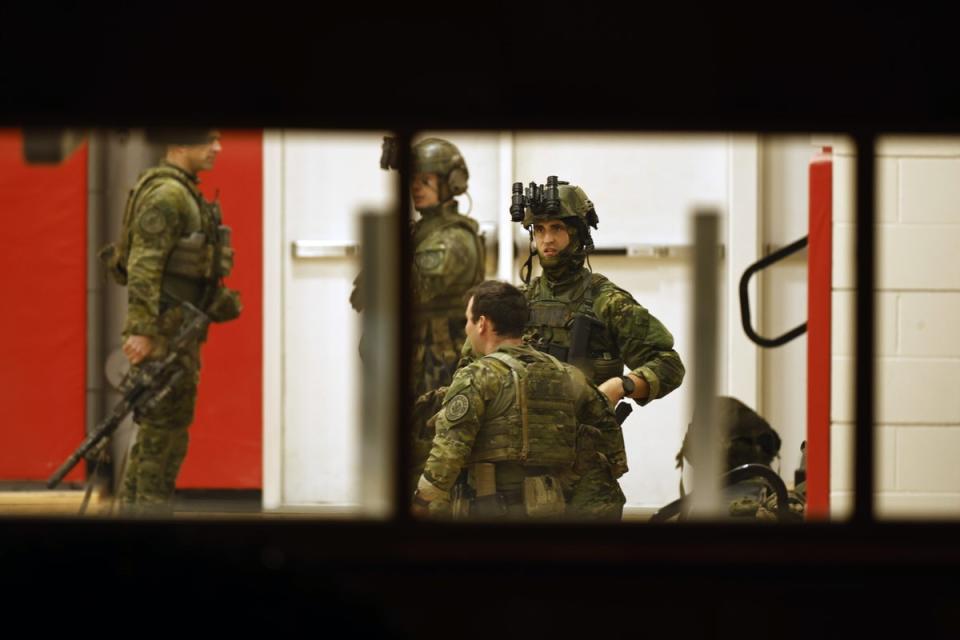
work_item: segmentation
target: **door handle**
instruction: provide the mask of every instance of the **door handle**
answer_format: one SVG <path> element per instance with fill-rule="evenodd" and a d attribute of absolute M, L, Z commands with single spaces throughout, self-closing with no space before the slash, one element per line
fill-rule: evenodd
<path fill-rule="evenodd" d="M 342 258 L 353 257 L 359 255 L 359 246 L 355 243 L 342 243 L 308 240 L 297 240 L 292 242 L 292 254 L 295 259 L 319 259 Z"/>

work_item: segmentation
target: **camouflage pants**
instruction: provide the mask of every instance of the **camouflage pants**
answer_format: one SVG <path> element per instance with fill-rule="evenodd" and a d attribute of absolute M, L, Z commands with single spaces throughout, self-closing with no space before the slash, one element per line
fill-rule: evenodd
<path fill-rule="evenodd" d="M 625 497 L 613 472 L 613 466 L 605 455 L 596 450 L 601 445 L 602 437 L 596 430 L 580 425 L 577 438 L 577 454 L 573 479 L 567 484 L 567 517 L 576 520 L 609 521 L 621 521 Z"/>
<path fill-rule="evenodd" d="M 609 521 L 617 522 L 621 520 L 623 508 L 626 500 L 618 482 L 612 476 L 607 466 L 598 464 L 581 475 L 573 485 L 567 504 L 567 518 L 578 520 Z"/>
<path fill-rule="evenodd" d="M 124 509 L 132 512 L 145 511 L 169 511 L 178 473 L 187 451 L 189 437 L 188 428 L 193 421 L 199 374 L 199 346 L 195 346 L 190 353 L 184 355 L 181 360 L 184 367 L 184 373 L 167 396 L 152 405 L 137 412 L 134 418 L 139 427 L 136 438 L 128 457 L 121 483 L 120 500 Z"/>

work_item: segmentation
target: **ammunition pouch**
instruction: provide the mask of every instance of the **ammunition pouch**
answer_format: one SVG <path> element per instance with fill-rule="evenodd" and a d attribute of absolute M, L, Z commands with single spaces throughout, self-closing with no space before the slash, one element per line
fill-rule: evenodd
<path fill-rule="evenodd" d="M 565 515 L 566 502 L 562 485 L 558 477 L 550 473 L 543 473 L 547 468 L 521 469 L 520 473 L 526 471 L 532 474 L 523 478 L 518 490 L 498 491 L 496 485 L 497 465 L 489 463 L 476 463 L 468 466 L 468 473 L 461 475 L 452 491 L 452 516 L 454 520 L 479 519 L 485 520 L 522 517 L 525 512 L 527 518 L 555 518 Z"/>
<path fill-rule="evenodd" d="M 220 277 L 227 277 L 231 274 L 234 263 L 234 250 L 231 244 L 232 231 L 230 227 L 225 225 L 218 225 L 218 247 L 216 265 L 216 275 Z"/>
<path fill-rule="evenodd" d="M 121 262 L 120 250 L 115 243 L 110 243 L 101 248 L 98 252 L 98 258 L 105 268 L 107 272 L 116 283 L 124 287 L 127 282 L 127 273 L 125 267 Z"/>
<path fill-rule="evenodd" d="M 234 249 L 229 246 L 230 236 L 230 227 L 219 226 L 220 245 L 210 243 L 203 232 L 196 231 L 185 237 L 179 239 L 170 254 L 165 269 L 165 273 L 189 278 L 210 280 L 231 275 L 234 262 Z"/>
<path fill-rule="evenodd" d="M 524 478 L 523 484 L 523 500 L 526 513 L 528 518 L 549 518 L 562 516 L 565 512 L 566 503 L 561 485 L 558 479 L 550 475 L 541 475 Z"/>
<path fill-rule="evenodd" d="M 211 303 L 207 307 L 205 311 L 212 321 L 217 323 L 229 321 L 238 318 L 242 310 L 242 305 L 239 292 L 226 287 L 220 287 L 215 290 Z"/>
<path fill-rule="evenodd" d="M 205 234 L 199 231 L 179 239 L 171 252 L 164 273 L 194 279 L 212 279 L 214 275 L 213 264 L 214 246 L 207 243 Z"/>

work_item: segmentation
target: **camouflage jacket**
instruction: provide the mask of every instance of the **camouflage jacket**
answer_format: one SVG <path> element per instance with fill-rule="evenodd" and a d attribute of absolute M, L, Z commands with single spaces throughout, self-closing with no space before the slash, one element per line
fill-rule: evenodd
<path fill-rule="evenodd" d="M 479 226 L 475 220 L 459 213 L 456 200 L 450 200 L 425 213 L 412 227 L 414 260 L 413 279 L 415 310 L 428 315 L 443 313 L 461 318 L 465 303 L 463 296 L 470 288 L 483 280 L 485 265 L 484 245 L 479 235 Z"/>
<path fill-rule="evenodd" d="M 586 316 L 591 324 L 586 360 L 576 363 L 596 385 L 622 374 L 624 364 L 636 375 L 646 380 L 650 388 L 650 395 L 638 404 L 643 405 L 668 394 L 681 385 L 685 372 L 684 365 L 674 347 L 673 337 L 663 324 L 633 298 L 631 294 L 601 275 L 582 268 L 573 278 L 560 284 L 551 283 L 545 276 L 536 277 L 524 291 L 532 309 L 525 337 L 538 348 L 552 353 L 562 360 L 566 360 L 574 318 L 578 315 Z"/>
<path fill-rule="evenodd" d="M 411 369 L 412 393 L 418 396 L 450 383 L 465 340 L 464 326 L 465 293 L 484 279 L 485 269 L 485 248 L 475 220 L 459 213 L 457 201 L 451 200 L 424 212 L 411 229 L 414 258 L 412 281 L 414 324 L 411 339 L 413 346 Z M 362 297 L 363 273 L 355 279 L 350 301 L 355 310 L 363 311 Z M 361 358 L 365 348 L 361 337 Z"/>
<path fill-rule="evenodd" d="M 442 409 L 435 415 L 435 436 L 418 488 L 428 500 L 445 499 L 465 465 L 474 461 L 475 445 L 479 442 L 488 442 L 508 436 L 488 433 L 491 426 L 520 413 L 510 367 L 491 354 L 478 359 L 458 370 L 444 398 Z M 498 351 L 518 359 L 534 362 L 551 362 L 560 367 L 571 384 L 568 400 L 574 411 L 575 416 L 565 416 L 574 432 L 566 434 L 576 440 L 577 456 L 582 448 L 583 429 L 588 429 L 593 446 L 588 448 L 607 456 L 618 475 L 626 471 L 622 434 L 607 400 L 576 368 L 559 362 L 527 345 L 500 346 Z M 534 415 L 529 418 L 531 424 L 541 418 L 541 424 L 561 424 L 562 420 L 547 417 L 545 410 L 541 416 Z M 566 470 L 558 470 L 574 473 L 576 465 L 570 464 Z M 506 455 L 502 459 L 509 462 L 512 456 Z"/>
<path fill-rule="evenodd" d="M 128 309 L 123 334 L 149 336 L 153 337 L 167 334 L 176 328 L 166 326 L 161 301 L 161 290 L 170 293 L 197 304 L 217 282 L 197 275 L 185 275 L 192 265 L 185 265 L 179 274 L 170 263 L 171 256 L 179 241 L 199 231 L 205 239 L 197 252 L 211 256 L 210 239 L 216 237 L 218 221 L 213 204 L 206 203 L 197 187 L 198 177 L 163 161 L 160 167 L 180 173 L 178 178 L 162 176 L 149 179 L 146 173 L 130 197 L 136 199 L 129 205 L 133 207 L 128 229 L 129 252 L 126 264 L 128 296 Z M 183 249 L 178 255 L 189 256 L 190 252 Z"/>

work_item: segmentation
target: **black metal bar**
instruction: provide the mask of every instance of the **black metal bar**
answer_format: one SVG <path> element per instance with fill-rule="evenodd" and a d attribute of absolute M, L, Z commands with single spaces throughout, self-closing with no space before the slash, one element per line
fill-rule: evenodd
<path fill-rule="evenodd" d="M 400 249 L 396 266 L 400 290 L 397 350 L 398 359 L 395 364 L 396 382 L 394 393 L 396 436 L 395 440 L 397 452 L 394 483 L 394 521 L 399 523 L 410 522 L 412 518 L 410 507 L 414 487 L 409 486 L 409 470 L 412 465 L 412 441 L 407 435 L 412 433 L 412 406 L 410 370 L 413 348 L 412 341 L 413 311 L 412 278 L 410 266 L 413 262 L 413 250 L 409 227 L 411 215 L 410 185 L 412 174 L 411 152 L 413 131 L 405 128 L 395 132 L 399 175 L 398 195 L 399 199 L 398 208 L 400 219 L 397 229 L 399 234 L 398 242 Z"/>
<path fill-rule="evenodd" d="M 874 355 L 875 333 L 875 305 L 874 300 L 875 278 L 875 141 L 871 133 L 862 133 L 856 136 L 856 239 L 855 386 L 855 493 L 854 522 L 868 525 L 874 521 L 874 460 L 875 443 L 874 434 L 875 410 L 874 400 L 875 362 Z"/>
<path fill-rule="evenodd" d="M 770 348 L 777 347 L 787 343 L 806 332 L 807 328 L 806 322 L 776 338 L 766 338 L 761 336 L 753 329 L 751 320 L 749 294 L 749 281 L 754 274 L 791 255 L 800 251 L 808 245 L 808 237 L 806 236 L 799 240 L 768 255 L 747 268 L 741 278 L 739 285 L 739 292 L 742 326 L 749 339 L 760 346 Z"/>

